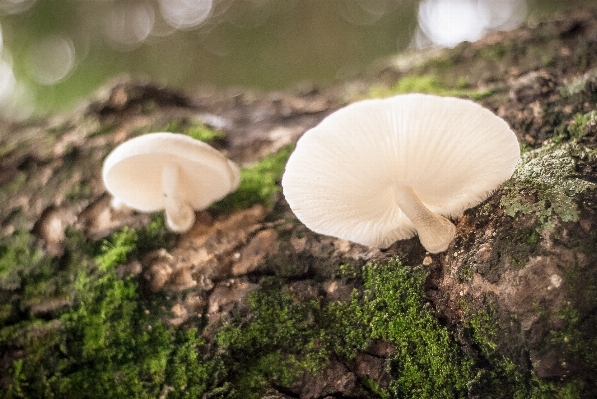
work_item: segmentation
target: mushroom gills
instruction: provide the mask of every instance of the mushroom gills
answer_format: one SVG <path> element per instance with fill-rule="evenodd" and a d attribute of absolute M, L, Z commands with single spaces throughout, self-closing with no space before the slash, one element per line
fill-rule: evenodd
<path fill-rule="evenodd" d="M 395 201 L 405 215 L 409 218 L 417 232 L 420 242 L 427 251 L 431 253 L 437 253 L 445 251 L 455 236 L 455 225 L 445 217 L 432 213 L 422 202 L 410 186 L 397 186 L 394 191 Z"/>
<path fill-rule="evenodd" d="M 167 225 L 173 232 L 182 233 L 188 231 L 193 225 L 195 221 L 195 213 L 192 207 L 182 198 L 180 188 L 180 173 L 179 168 L 174 162 L 166 162 L 162 170 L 162 187 L 164 198 L 164 205 Z"/>

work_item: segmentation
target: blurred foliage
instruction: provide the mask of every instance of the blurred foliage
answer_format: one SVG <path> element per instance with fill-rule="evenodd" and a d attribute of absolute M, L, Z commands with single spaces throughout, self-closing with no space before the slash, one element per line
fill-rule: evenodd
<path fill-rule="evenodd" d="M 0 63 L 6 59 L 19 87 L 15 94 L 20 104 L 12 110 L 19 113 L 19 108 L 33 108 L 39 112 L 52 111 L 69 106 L 116 75 L 150 76 L 152 80 L 185 89 L 208 86 L 257 88 L 263 90 L 281 90 L 304 81 L 327 84 L 358 73 L 377 59 L 390 56 L 416 42 L 419 0 L 377 1 L 372 5 L 365 1 L 303 0 L 192 2 L 163 2 L 159 8 L 154 1 L 116 2 L 56 0 L 52 1 L 0 1 L 0 17 L 2 46 Z M 204 8 L 207 4 L 213 7 L 207 20 L 195 26 L 182 27 L 174 23 L 168 24 L 163 13 L 170 7 L 188 7 L 194 4 Z M 594 6 L 594 0 L 577 0 L 570 2 L 555 0 L 528 0 L 526 13 L 532 18 L 583 6 Z M 35 69 L 52 70 L 61 66 L 66 68 L 55 82 L 41 83 Z M 62 49 L 70 55 L 62 58 L 43 46 L 56 37 L 68 45 Z M 490 52 L 482 55 L 488 59 L 500 60 L 505 50 L 497 44 Z M 178 16 L 184 19 L 190 12 L 182 14 L 179 9 Z"/>
<path fill-rule="evenodd" d="M 387 97 L 400 94 L 413 93 L 435 94 L 436 95 L 457 97 L 468 98 L 478 100 L 489 96 L 494 93 L 490 90 L 481 90 L 468 88 L 468 83 L 465 77 L 458 80 L 457 85 L 454 86 L 442 81 L 435 75 L 413 75 L 406 76 L 397 81 L 393 86 L 385 87 L 373 87 L 369 93 L 370 97 Z"/>

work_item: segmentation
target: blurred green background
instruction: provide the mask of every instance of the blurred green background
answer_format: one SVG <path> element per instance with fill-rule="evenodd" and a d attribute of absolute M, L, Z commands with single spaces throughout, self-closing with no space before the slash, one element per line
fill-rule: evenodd
<path fill-rule="evenodd" d="M 236 86 L 264 90 L 281 90 L 303 82 L 328 84 L 361 71 L 375 60 L 411 47 L 445 46 L 451 47 L 464 40 L 473 41 L 490 31 L 512 29 L 524 21 L 583 5 L 595 5 L 594 0 L 228 0 L 0 0 L 0 113 L 7 118 L 21 118 L 70 106 L 110 78 L 123 73 L 148 76 L 157 81 L 188 90 L 200 87 L 226 88 Z"/>

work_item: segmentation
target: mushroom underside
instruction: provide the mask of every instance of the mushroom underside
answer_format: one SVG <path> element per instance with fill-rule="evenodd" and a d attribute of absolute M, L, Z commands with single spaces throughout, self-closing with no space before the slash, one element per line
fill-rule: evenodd
<path fill-rule="evenodd" d="M 418 94 L 408 94 L 386 99 L 363 100 L 336 111 L 302 136 L 288 162 L 282 181 L 285 198 L 296 216 L 312 230 L 373 247 L 387 247 L 397 240 L 410 238 L 417 233 L 424 248 L 433 253 L 445 251 L 455 235 L 455 226 L 446 218 L 460 215 L 466 209 L 479 203 L 513 174 L 520 152 L 516 136 L 504 121 L 489 110 L 469 100 Z"/>
<path fill-rule="evenodd" d="M 405 215 L 412 223 L 417 232 L 420 241 L 427 251 L 431 253 L 437 253 L 445 251 L 448 247 L 455 235 L 455 226 L 446 218 L 430 211 L 421 201 L 410 186 L 397 186 L 394 191 L 394 196 L 397 204 Z"/>
<path fill-rule="evenodd" d="M 193 225 L 195 221 L 195 212 L 188 202 L 183 198 L 180 187 L 180 173 L 179 168 L 174 162 L 167 162 L 163 165 L 162 174 L 162 189 L 164 197 L 164 206 L 166 218 L 166 223 L 169 229 L 174 232 L 181 233 L 188 231 Z"/>

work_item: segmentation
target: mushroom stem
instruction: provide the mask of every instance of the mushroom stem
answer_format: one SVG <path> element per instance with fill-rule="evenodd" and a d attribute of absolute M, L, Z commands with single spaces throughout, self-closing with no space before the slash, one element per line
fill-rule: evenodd
<path fill-rule="evenodd" d="M 396 188 L 394 193 L 396 202 L 403 212 L 410 220 L 416 229 L 421 243 L 429 253 L 437 253 L 445 251 L 455 236 L 455 227 L 449 220 L 442 216 L 432 213 L 420 200 L 411 187 L 405 186 L 400 186 Z"/>
<path fill-rule="evenodd" d="M 180 187 L 180 178 L 179 169 L 177 165 L 171 162 L 166 162 L 162 170 L 162 188 L 164 196 L 164 205 L 166 217 L 166 223 L 169 229 L 175 232 L 180 233 L 186 232 L 193 226 L 195 219 L 195 213 L 192 207 L 181 198 Z"/>

